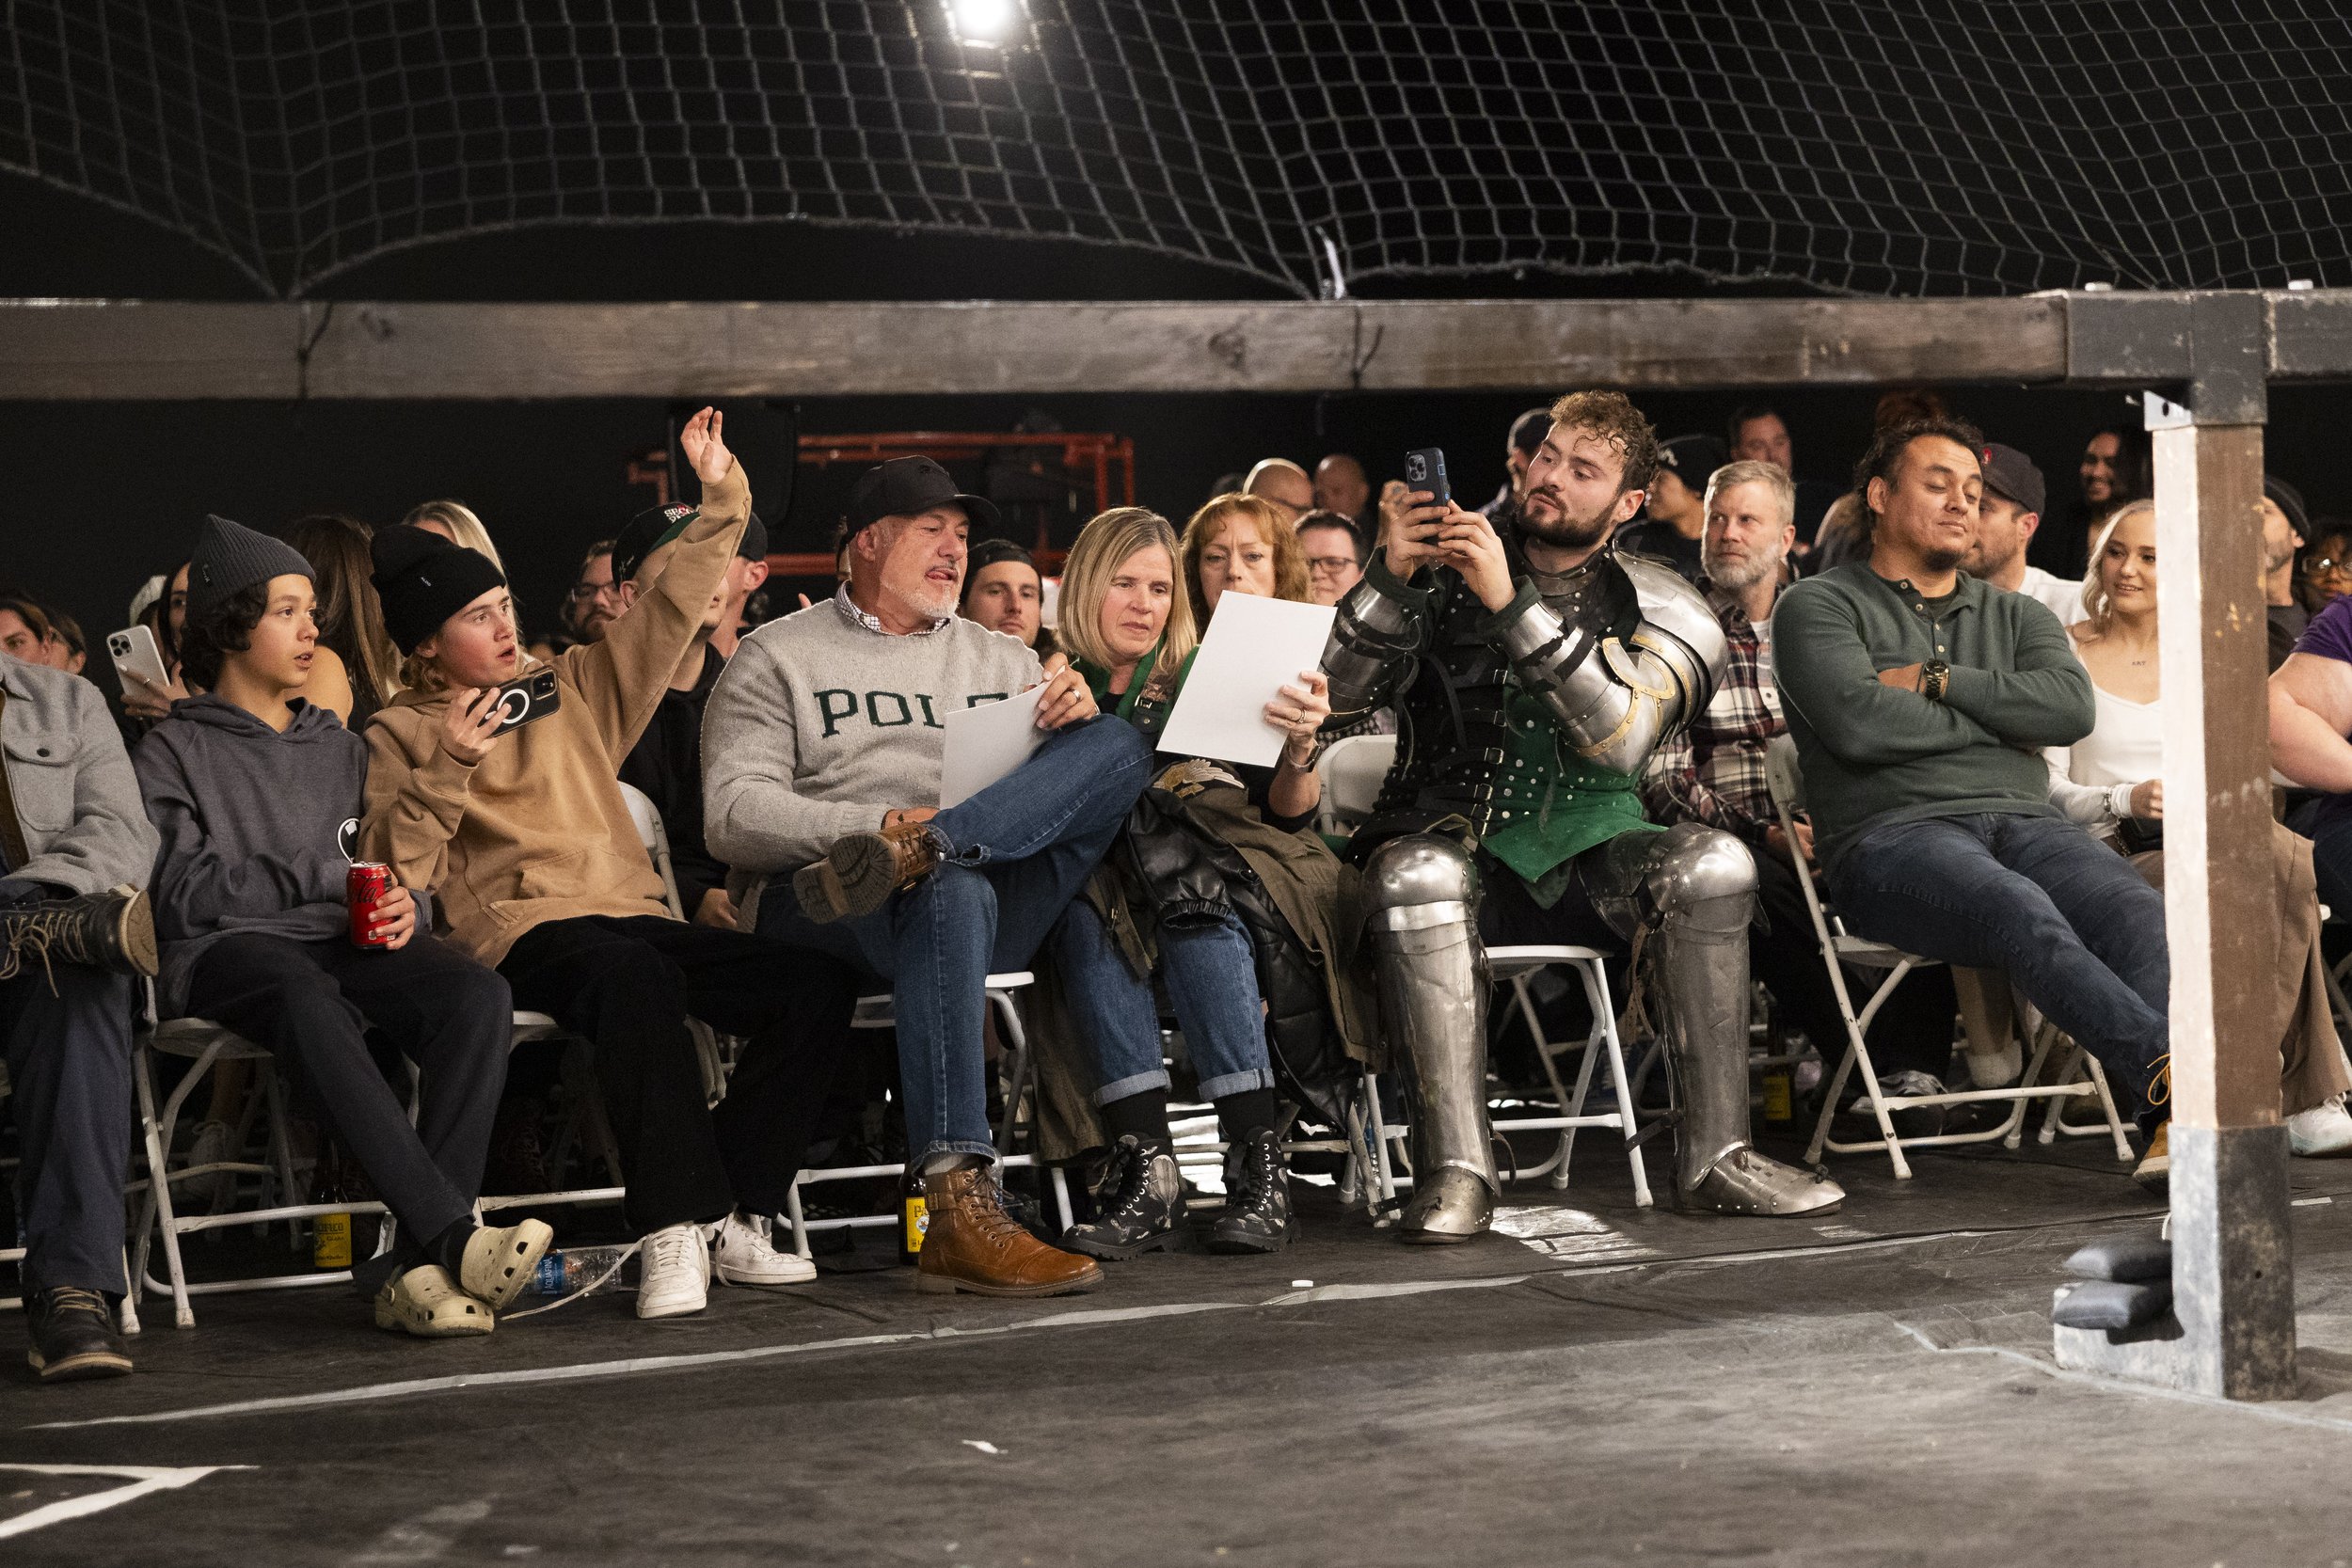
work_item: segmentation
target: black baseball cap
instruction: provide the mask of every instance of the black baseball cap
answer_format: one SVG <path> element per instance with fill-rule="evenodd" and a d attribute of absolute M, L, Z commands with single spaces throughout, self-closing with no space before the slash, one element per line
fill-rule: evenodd
<path fill-rule="evenodd" d="M 973 531 L 996 528 L 1000 520 L 996 507 L 987 499 L 958 491 L 950 475 L 934 460 L 922 455 L 887 460 L 864 473 L 854 483 L 846 517 L 848 538 L 884 517 L 912 515 L 951 503 L 961 507 Z"/>
<path fill-rule="evenodd" d="M 1660 444 L 1660 465 L 1673 471 L 1683 484 L 1694 492 L 1703 492 L 1711 475 L 1729 461 L 1728 449 L 1723 440 L 1710 435 L 1695 434 L 1676 437 Z"/>
<path fill-rule="evenodd" d="M 2046 501 L 2046 486 L 2041 470 L 2025 453 L 2012 447 L 1994 442 L 1981 449 L 1979 455 L 1984 487 L 2030 513 L 2042 514 Z"/>
<path fill-rule="evenodd" d="M 1511 446 L 1519 452 L 1531 455 L 1539 451 L 1551 426 L 1552 420 L 1549 405 L 1529 409 L 1518 417 L 1512 425 L 1509 438 Z"/>
<path fill-rule="evenodd" d="M 642 511 L 615 537 L 612 551 L 612 570 L 614 582 L 631 580 L 653 551 L 675 539 L 699 515 L 699 508 L 682 503 L 673 503 Z M 767 531 L 755 513 L 750 515 L 735 554 L 744 560 L 764 560 L 768 552 Z"/>

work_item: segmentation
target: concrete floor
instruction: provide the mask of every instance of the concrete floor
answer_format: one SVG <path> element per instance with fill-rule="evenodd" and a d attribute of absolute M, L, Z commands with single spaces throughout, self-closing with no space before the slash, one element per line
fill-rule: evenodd
<path fill-rule="evenodd" d="M 2064 1255 L 2091 1235 L 2155 1226 L 2155 1211 L 2098 1148 L 1925 1156 L 1907 1184 L 1860 1157 L 1835 1165 L 1852 1198 L 1819 1223 L 1724 1220 L 1633 1210 L 1623 1171 L 1594 1142 L 1572 1194 L 1514 1191 L 1501 1233 L 1459 1249 L 1406 1248 L 1316 1195 L 1300 1245 L 1269 1260 L 1183 1256 L 1120 1264 L 1094 1296 L 1021 1305 L 914 1296 L 902 1271 L 866 1255 L 791 1294 L 720 1291 L 703 1318 L 639 1326 L 625 1296 L 596 1295 L 479 1340 L 432 1346 L 375 1332 L 341 1291 L 206 1299 L 190 1332 L 151 1299 L 134 1379 L 41 1390 L 9 1351 L 0 1380 L 0 1527 L 40 1506 L 134 1484 L 137 1477 L 40 1474 L 22 1465 L 159 1466 L 178 1485 L 0 1542 L 0 1562 L 417 1563 L 1403 1564 L 1525 1562 L 2331 1564 L 2352 1560 L 2337 1493 L 2352 1464 L 2352 1164 L 2296 1164 L 2305 1394 L 2291 1404 L 2237 1407 L 2163 1397 L 2057 1371 L 2048 1359 L 2047 1302 Z"/>

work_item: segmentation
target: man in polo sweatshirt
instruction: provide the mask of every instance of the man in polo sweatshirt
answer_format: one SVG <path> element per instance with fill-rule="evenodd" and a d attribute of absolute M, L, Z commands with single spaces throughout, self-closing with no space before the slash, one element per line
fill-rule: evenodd
<path fill-rule="evenodd" d="M 542 1221 L 485 1228 L 471 1214 L 504 1071 L 513 1012 L 506 984 L 475 961 L 421 932 L 410 888 L 396 884 L 373 911 L 382 947 L 361 948 L 350 939 L 345 880 L 365 791 L 366 747 L 327 710 L 302 699 L 318 641 L 312 567 L 289 545 L 215 516 L 208 519 L 191 559 L 183 668 L 203 695 L 179 700 L 140 742 L 134 759 L 148 814 L 162 838 L 151 885 L 163 951 L 158 1000 L 165 1014 L 208 1018 L 269 1049 L 282 1069 L 303 1085 L 399 1222 L 396 1247 L 353 1271 L 380 1327 L 434 1338 L 485 1334 L 524 1288 L 552 1235 Z M 379 1029 L 422 1073 L 416 1124 L 377 1069 L 365 1036 Z"/>
<path fill-rule="evenodd" d="M 1958 573 L 1973 541 L 1982 486 L 1980 435 L 1962 421 L 1936 419 L 1883 429 L 1855 470 L 1856 488 L 1876 518 L 1869 559 L 1800 581 L 1783 594 L 1772 618 L 1775 666 L 1788 727 L 1797 745 L 1826 885 L 1851 930 L 1950 964 L 2005 970 L 2032 1003 L 2101 1061 L 2119 1098 L 2152 1136 L 2142 1179 L 2154 1180 L 2167 1169 L 2165 1127 L 2148 1094 L 2168 1044 L 2169 962 L 2162 899 L 2127 863 L 2051 807 L 2042 747 L 2073 744 L 2093 726 L 2092 687 L 2056 618 L 2041 602 Z"/>
<path fill-rule="evenodd" d="M 848 1038 L 855 988 L 838 962 L 741 933 L 675 919 L 618 787 L 617 773 L 698 632 L 749 515 L 749 486 L 722 438 L 720 416 L 706 407 L 681 431 L 680 445 L 705 487 L 701 509 L 682 524 L 664 572 L 590 643 L 564 651 L 550 666 L 558 705 L 503 734 L 497 688 L 523 672 L 511 598 L 494 562 L 417 529 L 386 528 L 373 540 L 374 577 L 389 633 L 406 657 L 407 689 L 371 721 L 365 847 L 408 885 L 432 889 L 448 937 L 511 982 L 516 1006 L 545 1012 L 592 1044 L 604 1106 L 621 1149 L 627 1219 L 644 1241 L 637 1316 L 657 1319 L 702 1310 L 710 1281 L 773 1289 L 814 1279 L 809 1261 L 773 1247 L 772 1231 Z M 689 1016 L 747 1041 L 723 1104 L 709 1108 Z"/>
<path fill-rule="evenodd" d="M 1076 912 L 1072 901 L 1113 841 L 1149 776 L 1150 744 L 1120 720 L 1097 715 L 1086 684 L 1069 670 L 1045 682 L 1034 721 L 1049 736 L 1014 773 L 947 810 L 938 809 L 946 718 L 1039 685 L 1041 667 L 1028 647 L 957 614 L 970 526 L 997 521 L 991 502 L 960 493 L 936 462 L 915 456 L 886 462 L 859 478 L 850 497 L 850 578 L 834 598 L 761 627 L 744 640 L 709 698 L 704 733 L 705 832 L 711 852 L 736 870 L 738 901 L 764 933 L 816 945 L 893 986 L 909 1146 L 923 1175 L 930 1223 L 915 1279 L 919 1290 L 1041 1296 L 1090 1288 L 1102 1275 L 1090 1260 L 1041 1245 L 1005 1214 L 992 1168 L 982 1048 L 985 974 L 1021 967 Z M 1083 964 L 1099 944 L 1056 938 L 1063 964 Z"/>

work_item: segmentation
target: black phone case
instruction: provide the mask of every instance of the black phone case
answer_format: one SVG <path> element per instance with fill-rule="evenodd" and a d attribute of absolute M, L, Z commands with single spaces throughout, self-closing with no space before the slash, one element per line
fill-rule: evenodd
<path fill-rule="evenodd" d="M 560 689 L 554 672 L 538 671 L 501 686 L 495 699 L 504 715 L 494 734 L 501 735 L 558 710 L 560 706 Z"/>
<path fill-rule="evenodd" d="M 1451 495 L 1442 449 L 1431 448 L 1408 451 L 1405 459 L 1405 482 L 1408 490 L 1429 492 L 1436 503 L 1451 502 Z"/>

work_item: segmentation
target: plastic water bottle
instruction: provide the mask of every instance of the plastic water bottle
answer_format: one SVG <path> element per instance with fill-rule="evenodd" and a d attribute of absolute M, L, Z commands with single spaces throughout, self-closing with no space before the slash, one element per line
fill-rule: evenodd
<path fill-rule="evenodd" d="M 563 1296 L 586 1289 L 608 1272 L 629 1249 L 619 1246 L 599 1246 L 550 1251 L 543 1256 L 534 1272 L 532 1291 L 539 1295 L 550 1297 Z"/>

